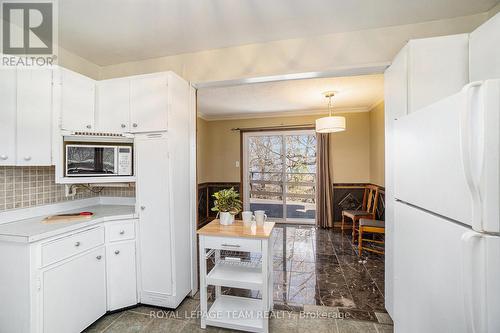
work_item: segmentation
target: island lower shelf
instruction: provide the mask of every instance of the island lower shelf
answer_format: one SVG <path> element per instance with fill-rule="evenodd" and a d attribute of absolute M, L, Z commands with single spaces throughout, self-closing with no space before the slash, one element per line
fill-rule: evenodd
<path fill-rule="evenodd" d="M 265 315 L 262 310 L 262 299 L 256 299 L 233 296 L 223 295 L 218 297 L 210 308 L 207 315 L 207 324 L 210 325 L 251 332 L 262 332 L 264 325 L 264 319 Z"/>

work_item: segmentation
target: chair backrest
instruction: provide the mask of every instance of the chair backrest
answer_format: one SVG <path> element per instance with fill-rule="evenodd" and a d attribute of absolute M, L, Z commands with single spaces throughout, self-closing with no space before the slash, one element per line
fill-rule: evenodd
<path fill-rule="evenodd" d="M 377 186 L 371 185 L 366 185 L 365 190 L 364 188 L 363 205 L 363 210 L 364 210 L 373 215 L 373 218 L 375 218 L 377 205 L 378 201 L 378 193 L 379 189 Z"/>

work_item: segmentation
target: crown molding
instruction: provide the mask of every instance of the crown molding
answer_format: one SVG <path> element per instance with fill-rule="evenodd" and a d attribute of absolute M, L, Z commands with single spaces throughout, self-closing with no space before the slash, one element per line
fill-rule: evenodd
<path fill-rule="evenodd" d="M 376 107 L 377 106 L 384 101 L 384 98 L 383 97 L 373 103 L 369 108 L 370 111 Z"/>
<path fill-rule="evenodd" d="M 233 114 L 223 114 L 209 115 L 199 112 L 197 116 L 207 121 L 231 120 L 238 119 L 249 119 L 264 118 L 287 117 L 303 116 L 320 115 L 327 115 L 329 111 L 325 110 L 298 110 L 294 111 L 263 112 L 258 113 L 254 112 Z M 367 107 L 346 107 L 344 108 L 335 108 L 334 114 L 357 113 L 369 112 L 371 108 Z"/>

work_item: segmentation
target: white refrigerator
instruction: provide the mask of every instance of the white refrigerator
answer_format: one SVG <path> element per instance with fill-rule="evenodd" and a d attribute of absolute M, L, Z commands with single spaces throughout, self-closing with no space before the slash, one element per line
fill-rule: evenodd
<path fill-rule="evenodd" d="M 469 83 L 458 93 L 408 115 L 402 116 L 395 121 L 394 184 L 394 293 L 394 312 L 395 332 L 408 333 L 459 333 L 463 332 L 486 333 L 500 332 L 500 79 Z"/>

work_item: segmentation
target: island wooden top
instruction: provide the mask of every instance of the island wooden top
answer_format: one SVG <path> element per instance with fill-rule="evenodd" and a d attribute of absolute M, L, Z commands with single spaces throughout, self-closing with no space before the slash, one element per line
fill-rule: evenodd
<path fill-rule="evenodd" d="M 241 220 L 236 220 L 233 224 L 229 225 L 221 225 L 217 218 L 197 231 L 198 235 L 209 236 L 236 237 L 247 238 L 263 239 L 270 238 L 273 229 L 275 224 L 274 222 L 266 222 L 261 226 L 257 226 L 255 222 L 254 222 L 245 226 Z"/>

